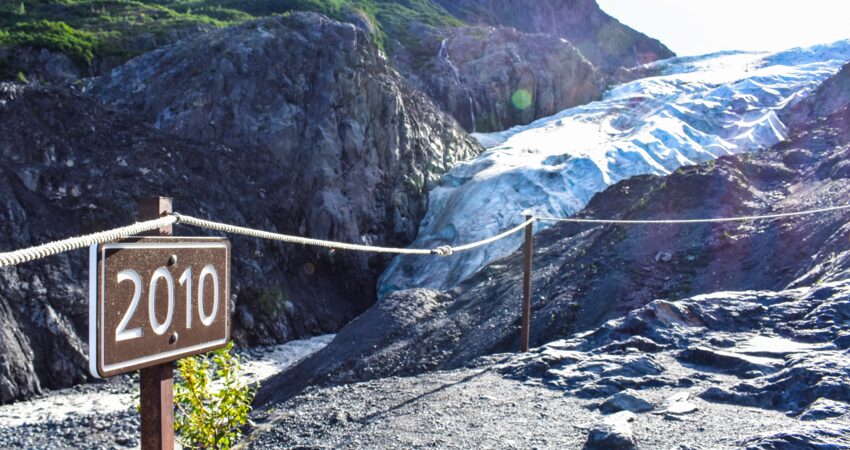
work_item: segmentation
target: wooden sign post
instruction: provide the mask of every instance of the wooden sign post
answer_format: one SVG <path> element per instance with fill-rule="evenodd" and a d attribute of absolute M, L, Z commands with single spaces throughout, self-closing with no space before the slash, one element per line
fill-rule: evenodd
<path fill-rule="evenodd" d="M 168 362 L 139 370 L 139 378 L 140 382 L 141 446 L 142 450 L 173 450 L 174 446 L 173 403 L 173 362 Z M 140 221 L 156 219 L 173 212 L 173 202 L 171 198 L 163 197 L 140 199 L 138 207 Z M 170 225 L 151 232 L 152 235 L 169 236 L 173 235 L 173 227 Z"/>
<path fill-rule="evenodd" d="M 529 351 L 530 333 L 531 303 L 532 286 L 531 281 L 533 242 L 533 222 L 530 222 L 525 229 L 524 258 L 523 291 L 521 321 L 520 352 L 525 352 Z M 530 215 L 526 215 L 526 221 L 530 221 L 533 217 Z"/>
<path fill-rule="evenodd" d="M 173 405 L 173 372 L 175 360 L 224 347 L 230 339 L 230 247 L 227 239 L 172 237 L 172 227 L 168 226 L 154 231 L 143 237 L 132 237 L 90 247 L 90 278 L 89 337 L 90 371 L 95 377 L 104 378 L 136 370 L 140 370 L 141 446 L 143 450 L 174 449 Z M 143 221 L 160 218 L 172 213 L 171 198 L 158 197 L 139 201 L 139 219 Z"/>

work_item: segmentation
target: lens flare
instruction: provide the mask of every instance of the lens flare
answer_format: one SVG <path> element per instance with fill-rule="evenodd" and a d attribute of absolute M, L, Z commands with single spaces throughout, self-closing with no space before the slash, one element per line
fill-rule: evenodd
<path fill-rule="evenodd" d="M 532 103 L 532 94 L 528 90 L 522 89 L 517 89 L 513 94 L 511 98 L 512 105 L 519 110 L 524 110 L 530 107 Z"/>

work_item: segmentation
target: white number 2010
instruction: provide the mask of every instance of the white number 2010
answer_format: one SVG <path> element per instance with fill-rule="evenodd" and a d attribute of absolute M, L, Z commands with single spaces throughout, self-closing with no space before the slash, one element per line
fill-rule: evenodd
<path fill-rule="evenodd" d="M 175 304 L 175 289 L 173 277 L 165 267 L 160 267 L 153 273 L 149 284 L 148 307 L 148 319 L 154 333 L 160 335 L 166 332 L 172 323 Z M 220 302 L 218 273 L 213 265 L 207 265 L 201 271 L 198 282 L 197 294 L 198 302 L 198 312 L 202 325 L 209 326 L 213 323 L 218 312 Z M 143 330 L 139 327 L 130 329 L 126 328 L 138 307 L 141 296 L 142 286 L 141 278 L 136 271 L 128 269 L 117 273 L 117 283 L 131 281 L 134 285 L 134 294 L 128 309 L 116 328 L 116 342 L 138 338 L 143 335 Z M 186 328 L 191 330 L 193 313 L 192 290 L 193 285 L 192 274 L 192 267 L 187 267 L 178 280 L 179 284 L 186 287 Z M 159 323 L 156 317 L 156 289 L 161 278 L 166 282 L 168 303 L 165 322 Z M 207 278 L 212 278 L 213 290 L 212 311 L 208 316 L 204 302 L 204 286 Z"/>

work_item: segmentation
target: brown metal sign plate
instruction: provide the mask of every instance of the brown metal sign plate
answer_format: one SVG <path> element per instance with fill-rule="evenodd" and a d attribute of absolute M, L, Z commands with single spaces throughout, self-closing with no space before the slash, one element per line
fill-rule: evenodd
<path fill-rule="evenodd" d="M 90 250 L 90 277 L 89 338 L 90 368 L 92 375 L 103 378 L 151 366 L 224 347 L 230 338 L 230 244 L 224 238 L 135 237 L 92 246 Z"/>

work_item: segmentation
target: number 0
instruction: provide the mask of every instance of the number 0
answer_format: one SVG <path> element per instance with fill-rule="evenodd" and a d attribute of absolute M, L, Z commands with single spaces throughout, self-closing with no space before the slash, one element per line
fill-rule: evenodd
<path fill-rule="evenodd" d="M 202 270 L 199 277 L 198 288 L 198 308 L 201 321 L 204 326 L 210 326 L 213 322 L 218 312 L 219 306 L 219 282 L 217 272 L 213 265 L 207 265 Z M 212 276 L 214 298 L 213 301 L 213 306 L 211 314 L 207 315 L 204 306 L 204 290 L 205 280 L 207 276 Z"/>
<path fill-rule="evenodd" d="M 149 288 L 149 301 L 148 308 L 150 324 L 157 335 L 161 335 L 167 331 L 171 324 L 173 317 L 175 299 L 174 290 L 174 281 L 169 271 L 165 267 L 160 267 L 152 275 Z M 167 284 L 168 296 L 167 316 L 163 323 L 158 323 L 156 316 L 156 308 L 155 301 L 157 284 L 160 278 L 164 278 Z"/>

